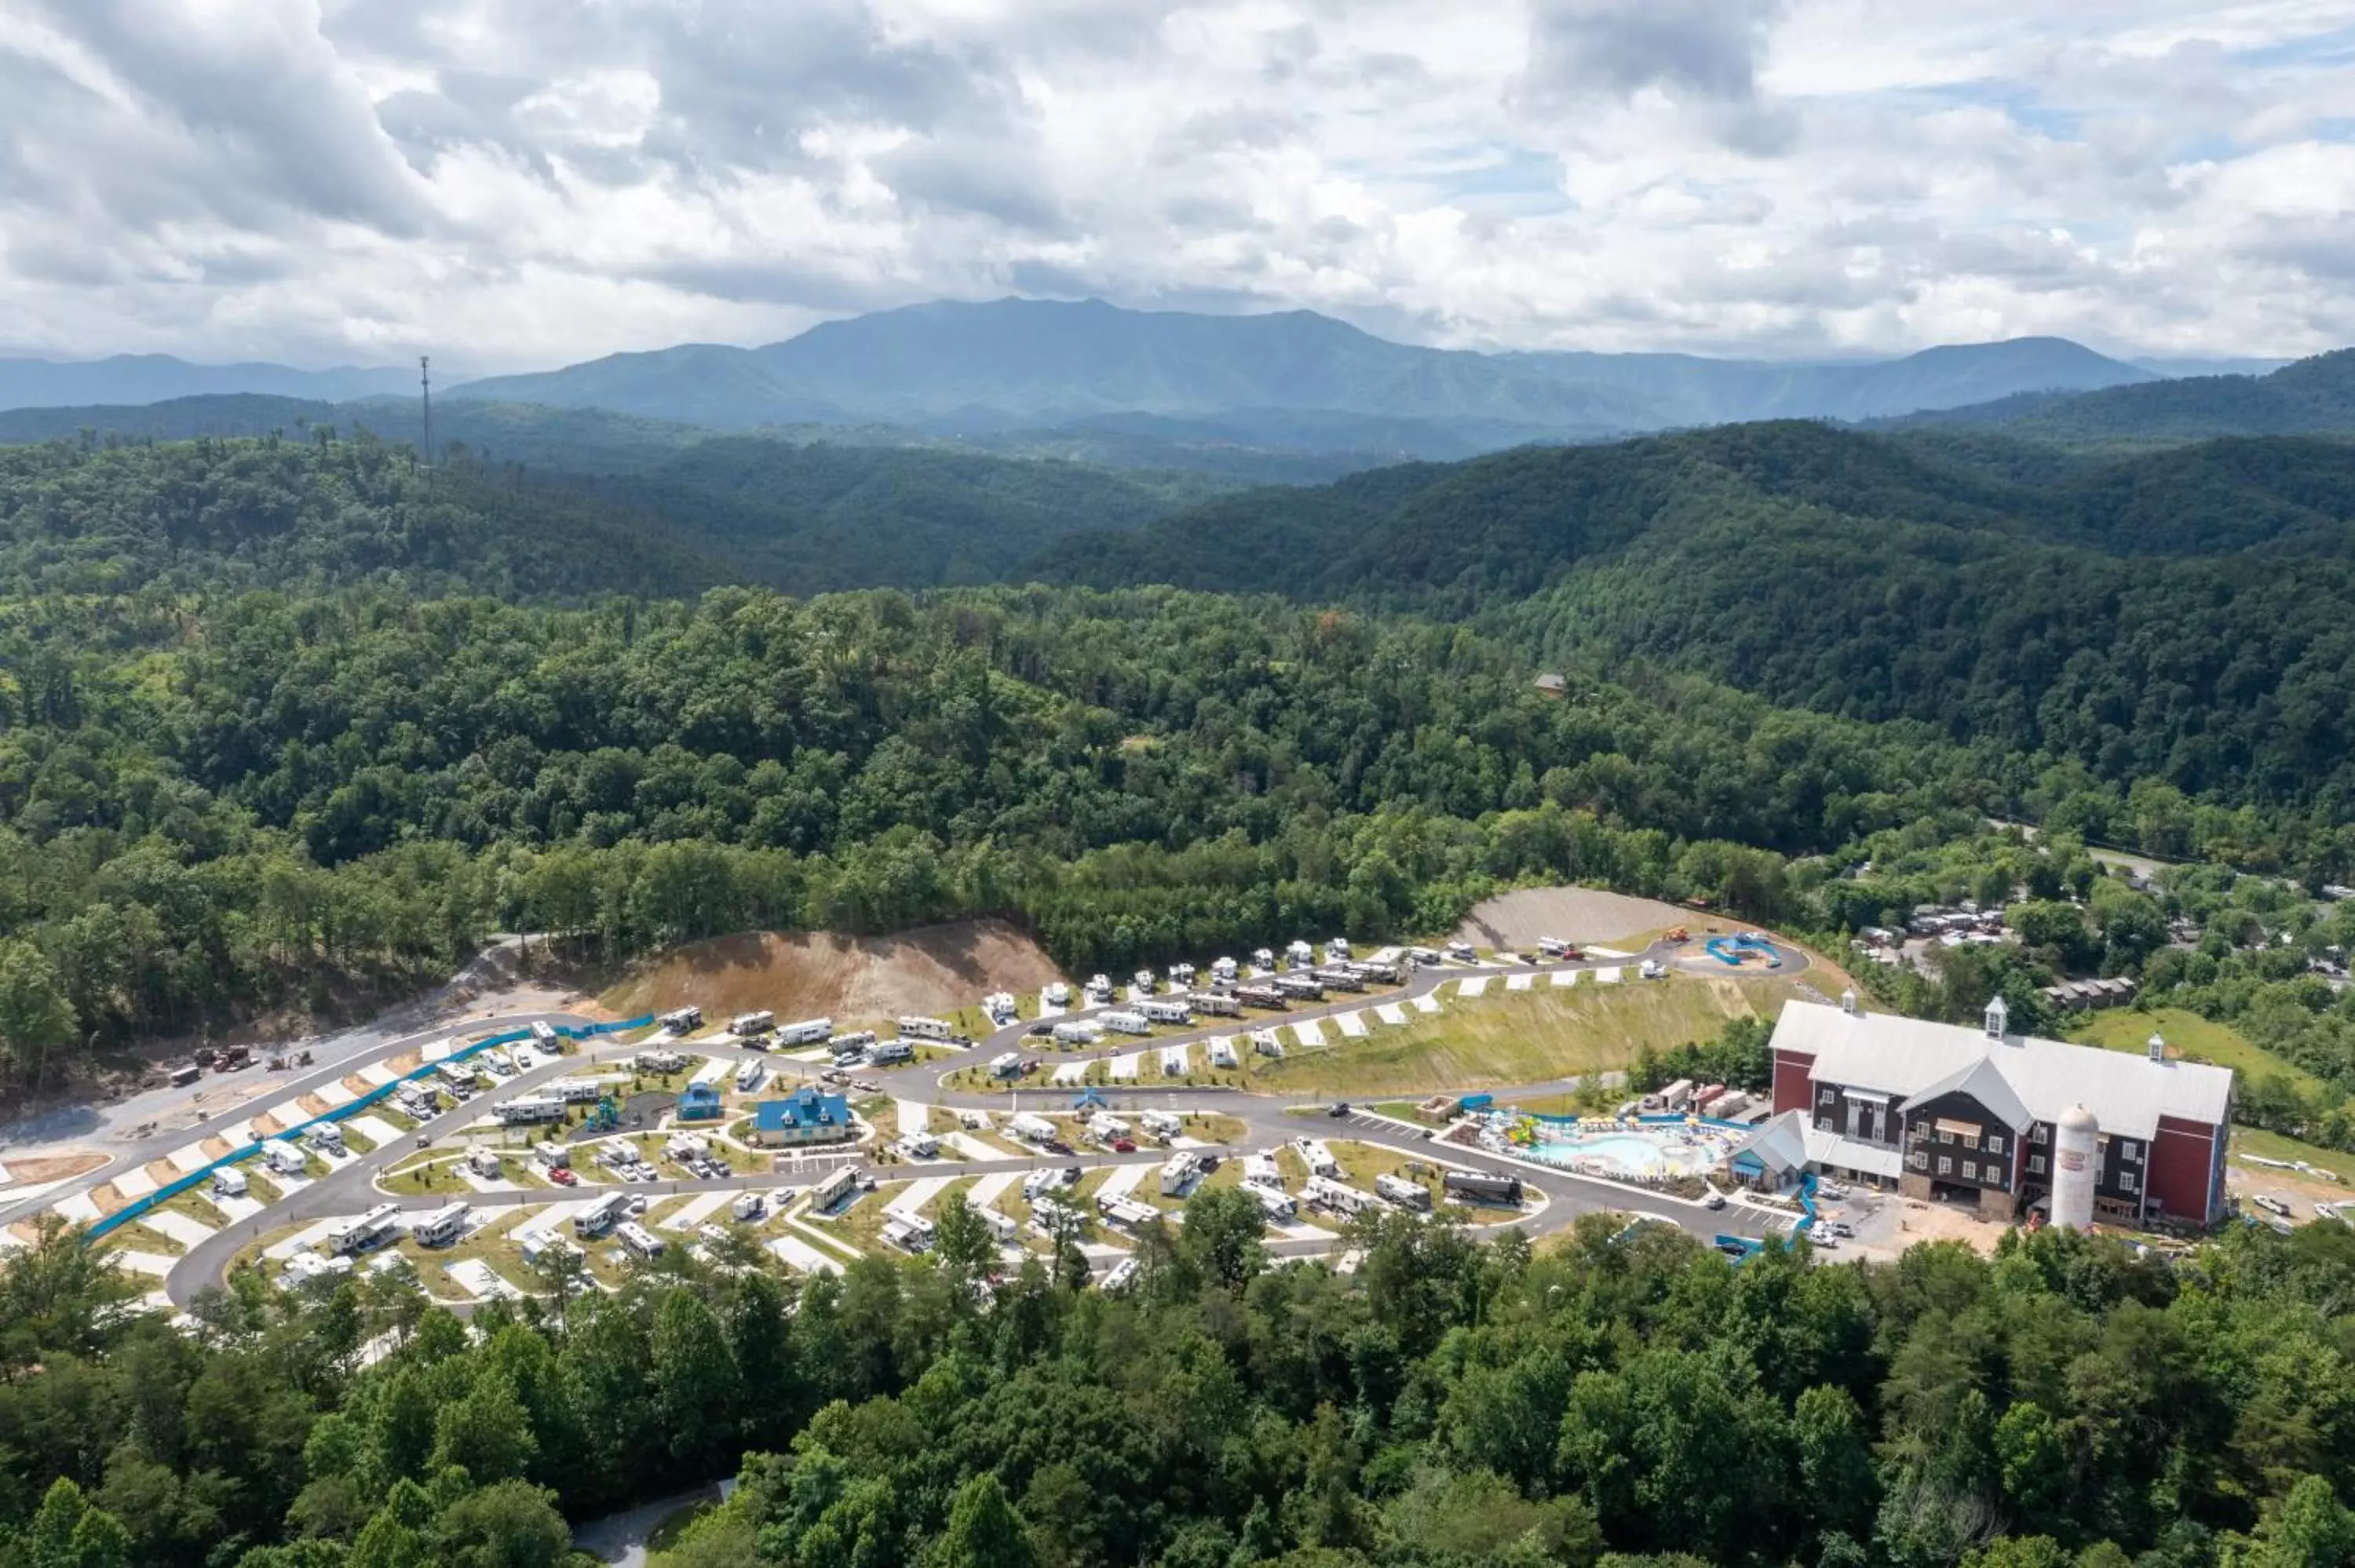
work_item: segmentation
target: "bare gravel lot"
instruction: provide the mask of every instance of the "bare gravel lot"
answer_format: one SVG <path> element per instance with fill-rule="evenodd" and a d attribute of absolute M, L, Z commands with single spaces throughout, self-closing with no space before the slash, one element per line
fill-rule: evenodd
<path fill-rule="evenodd" d="M 1455 937 L 1484 947 L 1514 948 L 1530 947 L 1542 936 L 1582 943 L 1599 942 L 1692 922 L 1695 916 L 1668 903 L 1582 887 L 1563 886 L 1518 890 L 1483 901 L 1476 906 Z"/>

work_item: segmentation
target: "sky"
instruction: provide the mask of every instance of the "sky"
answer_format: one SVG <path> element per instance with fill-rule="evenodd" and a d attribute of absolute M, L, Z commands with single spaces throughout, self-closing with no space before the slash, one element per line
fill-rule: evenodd
<path fill-rule="evenodd" d="M 939 298 L 1100 297 L 1129 306 L 1235 312 L 1309 307 L 1397 339 L 1463 347 L 1652 350 L 1817 358 L 2048 333 L 2138 355 L 2298 355 L 2355 342 L 2355 18 L 2345 0 L 12 0 L 0 38 L 0 348 L 67 359 L 132 351 L 322 365 L 393 363 L 424 351 L 454 369 L 530 369 L 686 341 L 771 343 L 826 318 Z"/>

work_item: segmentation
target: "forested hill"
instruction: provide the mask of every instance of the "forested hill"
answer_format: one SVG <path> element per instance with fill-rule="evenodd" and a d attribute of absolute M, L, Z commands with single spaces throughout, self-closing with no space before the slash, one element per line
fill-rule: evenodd
<path fill-rule="evenodd" d="M 1043 564 L 1048 575 L 1095 583 L 1164 582 L 1216 589 L 1261 588 L 1477 619 L 1550 658 L 1577 649 L 1678 663 L 1784 702 L 1857 717 L 1926 719 L 1955 738 L 2072 758 L 2112 781 L 2151 776 L 2226 799 L 2328 803 L 2355 792 L 2355 446 L 2305 440 L 2231 440 L 2124 458 L 2075 459 L 1983 435 L 1887 437 L 1793 423 L 1733 427 L 1605 447 L 1522 450 L 1456 465 L 1387 471 L 1319 491 L 1239 495 L 1128 535 L 1075 537 Z"/>
<path fill-rule="evenodd" d="M 2355 435 L 2355 349 L 2345 349 L 2294 363 L 2264 376 L 2206 376 L 2117 387 L 2073 394 L 2030 392 L 1983 404 L 1909 416 L 1886 422 L 1891 428 L 1993 429 L 2019 439 L 2090 448 L 2176 443 L 2239 435 Z"/>
<path fill-rule="evenodd" d="M 1140 526 L 1233 483 L 1207 474 L 1123 473 L 1066 462 L 880 447 L 842 447 L 720 437 L 662 455 L 629 448 L 634 472 L 591 477 L 544 474 L 460 458 L 421 471 L 410 449 L 319 428 L 299 436 L 103 446 L 66 440 L 0 450 L 0 584 L 6 591 L 112 592 L 148 586 L 326 586 L 366 581 L 511 597 L 691 593 L 725 582 L 752 582 L 804 594 L 847 587 L 982 581 L 1010 574 L 1052 541 L 1074 530 Z"/>

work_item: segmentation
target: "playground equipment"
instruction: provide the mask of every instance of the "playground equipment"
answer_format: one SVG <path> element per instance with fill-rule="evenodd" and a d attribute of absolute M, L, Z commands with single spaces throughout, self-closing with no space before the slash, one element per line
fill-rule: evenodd
<path fill-rule="evenodd" d="M 601 1096 L 589 1114 L 585 1125 L 589 1130 L 600 1132 L 614 1130 L 620 1126 L 620 1106 L 611 1094 Z"/>
<path fill-rule="evenodd" d="M 1730 938 L 1711 938 L 1704 944 L 1709 954 L 1727 965 L 1738 967 L 1753 955 L 1764 957 L 1767 969 L 1779 969 L 1782 963 L 1780 953 L 1764 936 L 1757 933 L 1744 933 Z"/>

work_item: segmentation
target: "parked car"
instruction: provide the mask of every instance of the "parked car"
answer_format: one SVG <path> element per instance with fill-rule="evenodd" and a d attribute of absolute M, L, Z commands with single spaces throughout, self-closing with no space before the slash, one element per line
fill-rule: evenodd
<path fill-rule="evenodd" d="M 560 1167 L 548 1171 L 548 1179 L 556 1185 L 568 1188 L 577 1185 L 578 1178 L 571 1170 Z"/>
<path fill-rule="evenodd" d="M 1026 1036 L 1030 1037 L 1047 1038 L 1053 1036 L 1055 1026 L 1051 1022 L 1041 1022 L 1030 1025 L 1025 1032 Z"/>
<path fill-rule="evenodd" d="M 1110 1147 L 1114 1152 L 1125 1154 L 1135 1152 L 1137 1146 L 1132 1139 L 1121 1138 L 1114 1140 Z"/>
<path fill-rule="evenodd" d="M 1062 1139 L 1050 1139 L 1043 1146 L 1046 1151 L 1052 1154 L 1069 1156 L 1074 1152 L 1071 1147 Z"/>
<path fill-rule="evenodd" d="M 1349 1103 L 1346 1101 L 1336 1101 L 1328 1107 L 1326 1114 L 1330 1118 L 1337 1118 L 1347 1117 L 1350 1112 Z"/>

